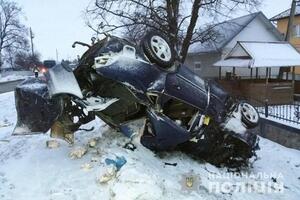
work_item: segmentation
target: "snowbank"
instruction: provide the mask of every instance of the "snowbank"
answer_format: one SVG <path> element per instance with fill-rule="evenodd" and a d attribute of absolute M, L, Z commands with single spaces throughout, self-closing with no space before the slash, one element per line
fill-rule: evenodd
<path fill-rule="evenodd" d="M 261 139 L 261 149 L 258 153 L 258 159 L 251 168 L 245 170 L 239 175 L 224 168 L 219 169 L 209 164 L 194 160 L 179 152 L 162 153 L 158 155 L 145 148 L 135 138 L 134 143 L 138 148 L 134 151 L 122 148 L 128 140 L 121 134 L 111 129 L 98 119 L 85 127 L 96 127 L 92 132 L 78 131 L 76 135 L 75 145 L 87 148 L 87 152 L 82 158 L 73 160 L 68 155 L 75 148 L 59 140 L 60 146 L 52 149 L 46 148 L 46 143 L 49 139 L 49 134 L 41 135 L 12 137 L 11 133 L 16 121 L 16 112 L 14 108 L 13 92 L 0 95 L 1 114 L 0 119 L 0 200 L 17 199 L 35 199 L 39 200 L 44 199 L 63 200 L 76 199 L 80 200 L 113 199 L 152 199 L 231 199 L 299 199 L 300 193 L 300 151 L 289 149 L 265 139 Z M 117 172 L 116 177 L 105 184 L 98 183 L 96 178 L 108 167 L 105 163 L 105 158 L 113 158 L 117 156 L 124 156 L 128 162 Z M 99 138 L 95 146 L 89 147 L 88 143 L 93 138 Z M 176 166 L 165 165 L 164 163 L 177 163 Z M 257 187 L 257 183 L 262 185 L 266 188 Z M 90 166 L 83 170 L 81 166 Z M 189 187 L 191 180 L 193 184 Z"/>
<path fill-rule="evenodd" d="M 6 76 L 3 76 L 5 77 L 0 76 L 0 83 L 3 82 L 12 81 L 25 79 L 29 76 L 19 75 L 10 75 Z"/>

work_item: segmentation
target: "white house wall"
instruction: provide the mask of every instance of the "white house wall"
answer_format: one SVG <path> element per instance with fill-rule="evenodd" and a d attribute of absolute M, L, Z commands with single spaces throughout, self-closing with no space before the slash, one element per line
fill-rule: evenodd
<path fill-rule="evenodd" d="M 219 73 L 219 69 L 217 67 L 213 67 L 212 65 L 230 52 L 234 47 L 237 43 L 237 41 L 261 41 L 265 42 L 267 41 L 271 42 L 280 41 L 267 27 L 261 19 L 259 14 L 254 20 L 237 35 L 225 46 L 222 53 L 205 53 L 201 54 L 201 53 L 195 55 L 191 54 L 187 56 L 185 63 L 195 72 L 201 76 L 206 77 L 218 77 Z M 236 69 L 236 74 L 240 76 L 246 77 L 250 77 L 250 69 L 244 68 L 242 69 Z M 225 76 L 226 71 L 232 71 L 232 68 L 222 68 L 222 76 Z M 271 75 L 274 76 L 278 75 L 278 69 L 271 69 Z M 259 76 L 261 77 L 265 76 L 265 69 L 259 69 Z M 196 63 L 201 63 L 201 69 L 194 69 Z M 253 71 L 253 75 L 255 75 L 255 68 Z"/>
<path fill-rule="evenodd" d="M 234 47 L 237 43 L 239 41 L 248 41 L 269 42 L 273 42 L 280 41 L 267 27 L 260 19 L 258 15 L 247 27 L 246 27 L 237 35 L 223 48 L 222 57 L 226 56 Z M 239 76 L 246 77 L 250 75 L 250 69 L 244 68 L 237 69 L 236 67 L 236 74 Z M 275 68 L 271 70 L 271 76 L 275 76 L 278 75 L 278 70 L 280 70 Z M 232 71 L 232 68 L 223 68 L 222 71 L 222 76 L 224 76 L 227 70 L 228 71 Z M 263 77 L 264 75 L 265 77 L 265 69 L 259 69 L 259 76 Z M 253 76 L 255 73 L 255 68 L 253 71 Z"/>
<path fill-rule="evenodd" d="M 210 78 L 217 77 L 219 72 L 219 68 L 217 67 L 211 67 L 214 63 L 221 59 L 221 53 L 205 53 L 207 54 L 188 55 L 185 61 L 185 65 L 187 66 L 193 71 L 200 76 L 204 78 Z M 198 63 L 201 65 L 201 68 L 195 68 L 195 64 Z"/>
<path fill-rule="evenodd" d="M 246 27 L 237 35 L 224 47 L 223 51 L 223 55 L 225 55 L 230 52 L 231 49 L 236 45 L 237 41 L 249 41 L 268 42 L 272 42 L 279 41 L 279 39 L 269 30 L 268 30 L 266 25 L 260 20 L 259 16 L 258 16 Z"/>
<path fill-rule="evenodd" d="M 230 54 L 227 58 L 232 56 L 235 57 L 249 57 L 248 53 L 244 50 L 240 44 L 236 46 L 235 45 L 234 49 L 231 50 Z"/>

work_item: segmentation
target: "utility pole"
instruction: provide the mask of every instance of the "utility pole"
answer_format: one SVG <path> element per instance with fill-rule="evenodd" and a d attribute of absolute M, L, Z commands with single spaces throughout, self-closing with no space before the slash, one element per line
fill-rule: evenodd
<path fill-rule="evenodd" d="M 286 34 L 285 41 L 289 42 L 292 34 L 293 29 L 294 19 L 296 8 L 297 1 L 295 0 L 292 1 L 292 2 L 290 14 L 288 25 Z"/>
<path fill-rule="evenodd" d="M 32 58 L 34 55 L 34 50 L 33 41 L 34 35 L 33 35 L 31 27 L 30 28 L 30 36 L 31 44 L 31 48 Z"/>
<path fill-rule="evenodd" d="M 294 19 L 295 13 L 296 12 L 297 0 L 293 0 L 292 3 L 290 13 L 288 24 L 287 30 L 286 32 L 285 41 L 289 42 L 291 38 L 293 30 Z M 280 67 L 279 72 L 279 78 L 282 79 L 283 77 L 283 73 L 286 72 L 287 74 L 287 79 L 288 77 L 288 73 L 290 72 L 290 68 L 286 67 Z M 294 69 L 293 70 L 294 72 Z M 294 78 L 294 75 L 293 76 Z M 293 81 L 294 83 L 294 80 Z"/>
<path fill-rule="evenodd" d="M 299 2 L 299 0 L 293 0 L 292 3 L 291 9 L 290 16 L 288 24 L 288 26 L 285 40 L 288 42 L 290 41 L 293 29 L 294 19 L 296 10 L 297 2 Z M 293 92 L 295 88 L 295 66 L 293 66 L 292 69 L 292 82 Z"/>
<path fill-rule="evenodd" d="M 56 61 L 58 64 L 58 49 L 56 49 Z"/>

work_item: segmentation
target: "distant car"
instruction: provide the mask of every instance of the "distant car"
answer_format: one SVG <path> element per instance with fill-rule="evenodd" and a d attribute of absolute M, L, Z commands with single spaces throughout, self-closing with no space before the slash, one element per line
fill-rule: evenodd
<path fill-rule="evenodd" d="M 145 118 L 141 143 L 147 148 L 157 151 L 180 149 L 199 156 L 216 164 L 238 162 L 244 162 L 255 154 L 257 142 L 257 137 L 251 130 L 258 125 L 259 119 L 258 113 L 253 106 L 246 102 L 241 102 L 234 99 L 215 82 L 205 80 L 199 77 L 182 64 L 175 62 L 175 55 L 168 42 L 163 35 L 156 33 L 148 33 L 138 46 L 128 41 L 114 36 L 109 36 L 89 47 L 80 60 L 78 67 L 73 71 L 68 65 L 61 64 L 49 69 L 46 75 L 46 79 L 28 79 L 16 88 L 16 106 L 18 113 L 18 121 L 14 133 L 18 134 L 34 132 L 46 132 L 51 128 L 51 135 L 60 137 L 72 143 L 74 139 L 73 133 L 82 125 L 92 121 L 97 116 L 112 127 L 131 137 L 132 133 L 131 122 L 136 119 Z"/>
<path fill-rule="evenodd" d="M 55 66 L 56 65 L 56 61 L 54 60 L 44 60 L 43 63 L 44 66 L 49 69 Z"/>

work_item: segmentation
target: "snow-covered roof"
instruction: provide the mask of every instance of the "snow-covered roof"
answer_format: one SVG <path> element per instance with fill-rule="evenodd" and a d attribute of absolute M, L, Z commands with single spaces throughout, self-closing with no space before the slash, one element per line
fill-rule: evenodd
<path fill-rule="evenodd" d="M 270 19 L 272 21 L 276 21 L 281 19 L 286 18 L 290 16 L 291 9 L 288 9 L 275 16 Z M 300 15 L 300 5 L 297 5 L 296 8 L 295 13 L 296 17 L 298 15 Z"/>
<path fill-rule="evenodd" d="M 262 67 L 283 67 L 296 66 L 300 65 L 300 55 L 296 49 L 290 44 L 286 42 L 238 42 L 229 54 L 223 59 L 215 63 L 214 66 L 229 67 L 249 67 L 253 68 Z"/>
<path fill-rule="evenodd" d="M 259 14 L 257 13 L 247 15 L 227 21 L 218 24 L 212 28 L 212 31 L 217 33 L 217 38 L 213 41 L 208 41 L 201 44 L 202 43 L 196 43 L 192 44 L 189 48 L 189 53 L 210 52 L 218 51 L 220 49 L 224 46 L 246 26 Z"/>
<path fill-rule="evenodd" d="M 258 19 L 262 20 L 267 27 L 267 29 L 273 32 L 278 39 L 279 40 L 281 40 L 281 36 L 277 29 L 274 27 L 262 12 L 257 12 L 227 21 L 218 24 L 214 26 L 211 30 L 215 33 L 216 37 L 213 41 L 207 41 L 203 43 L 198 42 L 191 45 L 188 52 L 189 54 L 204 53 L 208 53 L 217 52 L 221 51 L 223 47 L 224 47 L 237 35 L 246 27 L 257 17 L 261 17 Z"/>

